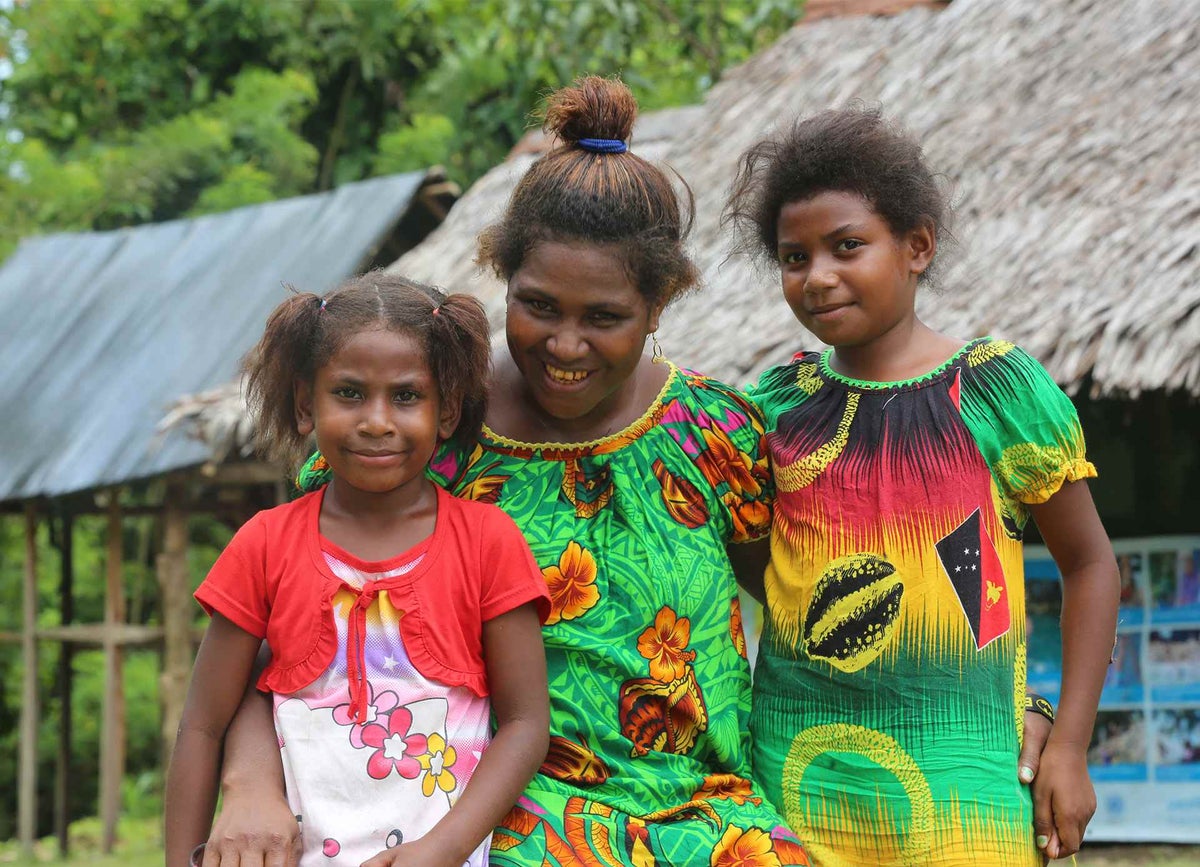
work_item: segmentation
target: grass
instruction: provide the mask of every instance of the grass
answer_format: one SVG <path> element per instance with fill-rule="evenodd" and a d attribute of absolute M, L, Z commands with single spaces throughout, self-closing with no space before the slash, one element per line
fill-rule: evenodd
<path fill-rule="evenodd" d="M 58 860 L 57 840 L 51 836 L 36 842 L 33 859 L 22 855 L 19 847 L 14 841 L 0 842 L 0 864 L 4 867 L 34 867 L 34 865 L 55 864 L 65 867 L 154 867 L 163 867 L 163 855 L 160 818 L 122 819 L 118 826 L 118 840 L 114 853 L 108 856 L 101 855 L 101 823 L 96 817 L 73 822 L 70 827 L 71 856 L 65 861 Z"/>
<path fill-rule="evenodd" d="M 55 838 L 45 838 L 37 843 L 33 860 L 20 855 L 19 847 L 13 842 L 0 843 L 0 866 L 5 867 L 34 867 L 38 865 L 55 864 L 61 867 L 162 867 L 163 859 L 160 821 L 156 818 L 121 820 L 118 831 L 119 840 L 114 855 L 104 856 L 99 855 L 101 831 L 99 819 L 86 819 L 72 823 L 71 830 L 72 856 L 66 861 L 58 860 Z M 1079 867 L 1194 867 L 1200 863 L 1200 846 L 1122 845 L 1097 844 L 1085 848 L 1077 859 Z"/>

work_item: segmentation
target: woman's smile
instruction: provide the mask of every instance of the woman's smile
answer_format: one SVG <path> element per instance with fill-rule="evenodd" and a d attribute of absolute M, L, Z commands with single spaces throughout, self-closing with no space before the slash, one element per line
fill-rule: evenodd
<path fill-rule="evenodd" d="M 554 384 L 567 387 L 576 386 L 581 386 L 590 375 L 592 371 L 584 370 L 575 370 L 559 367 L 548 361 L 543 363 L 547 375 Z"/>

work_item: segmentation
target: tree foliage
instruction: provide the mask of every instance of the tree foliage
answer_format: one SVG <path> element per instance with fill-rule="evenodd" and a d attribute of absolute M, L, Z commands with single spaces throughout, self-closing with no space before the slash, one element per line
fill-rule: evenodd
<path fill-rule="evenodd" d="M 0 258 L 24 235 L 53 230 L 105 229 L 214 211 L 322 189 L 377 174 L 445 164 L 454 178 L 467 184 L 500 160 L 530 124 L 531 110 L 543 94 L 586 72 L 624 75 L 646 110 L 697 101 L 726 67 L 767 44 L 798 16 L 800 0 L 223 0 L 19 0 L 0 11 Z"/>

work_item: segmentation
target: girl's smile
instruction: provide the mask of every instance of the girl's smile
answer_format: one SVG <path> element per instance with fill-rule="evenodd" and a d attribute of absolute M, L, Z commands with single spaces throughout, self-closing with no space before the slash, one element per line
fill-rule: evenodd
<path fill-rule="evenodd" d="M 440 437 L 450 436 L 455 419 L 444 419 L 436 383 L 421 341 L 412 335 L 379 328 L 353 334 L 316 373 L 313 383 L 297 385 L 297 424 L 302 432 L 315 432 L 318 445 L 333 471 L 335 485 L 372 494 L 390 494 L 421 486 L 424 470 Z"/>
<path fill-rule="evenodd" d="M 856 193 L 827 190 L 805 199 L 790 202 L 781 207 L 777 230 L 777 251 L 784 297 L 799 321 L 820 340 L 835 348 L 835 366 L 848 375 L 871 380 L 901 379 L 920 374 L 942 362 L 960 343 L 934 334 L 917 318 L 914 306 L 919 276 L 928 268 L 937 247 L 932 230 L 925 225 L 898 235 L 868 201 Z M 911 340 L 918 331 L 926 334 L 922 340 Z"/>
<path fill-rule="evenodd" d="M 906 237 L 897 237 L 882 217 L 858 194 L 827 190 L 808 199 L 786 203 L 781 209 L 778 224 L 778 250 L 784 296 L 801 323 L 825 343 L 837 346 L 858 346 L 873 341 L 914 317 L 913 306 L 918 277 L 930 260 Z"/>

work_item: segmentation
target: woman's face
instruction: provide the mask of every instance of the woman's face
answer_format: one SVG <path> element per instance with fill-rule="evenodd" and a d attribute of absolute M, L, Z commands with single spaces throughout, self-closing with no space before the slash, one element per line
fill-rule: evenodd
<path fill-rule="evenodd" d="M 506 328 L 508 348 L 537 405 L 551 418 L 584 422 L 593 416 L 599 418 L 617 401 L 642 357 L 648 335 L 657 329 L 661 306 L 651 305 L 635 286 L 616 247 L 581 242 L 541 241 L 533 247 L 508 282 Z"/>

